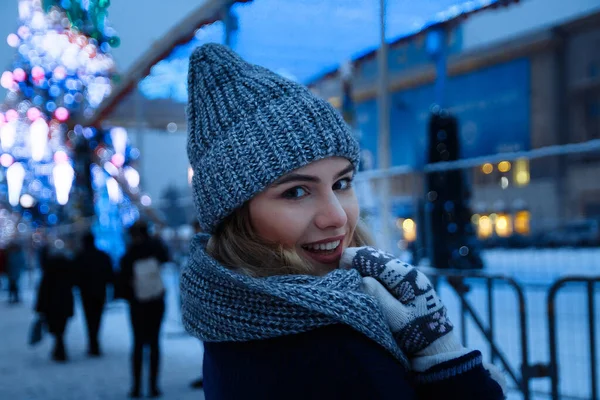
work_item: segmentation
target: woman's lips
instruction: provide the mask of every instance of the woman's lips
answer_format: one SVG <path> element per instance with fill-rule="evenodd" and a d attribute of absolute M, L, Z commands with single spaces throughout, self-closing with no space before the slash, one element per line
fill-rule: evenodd
<path fill-rule="evenodd" d="M 342 238 L 336 248 L 328 251 L 320 251 L 322 250 L 312 251 L 307 249 L 303 247 L 302 249 L 305 254 L 311 259 L 319 263 L 324 264 L 330 264 L 339 262 L 343 251 L 344 245 L 344 241 Z"/>

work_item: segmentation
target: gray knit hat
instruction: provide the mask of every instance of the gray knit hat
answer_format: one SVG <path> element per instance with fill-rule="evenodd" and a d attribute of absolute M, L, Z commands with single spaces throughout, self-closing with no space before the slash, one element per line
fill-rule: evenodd
<path fill-rule="evenodd" d="M 340 115 L 330 104 L 314 95 L 305 87 L 284 78 L 262 67 L 247 63 L 227 47 L 216 44 L 206 44 L 196 49 L 190 59 L 188 79 L 188 157 L 193 170 L 193 192 L 197 215 L 203 230 L 212 234 L 222 220 L 282 176 L 317 160 L 332 156 L 345 157 L 357 167 L 359 158 L 359 147 L 350 130 Z"/>

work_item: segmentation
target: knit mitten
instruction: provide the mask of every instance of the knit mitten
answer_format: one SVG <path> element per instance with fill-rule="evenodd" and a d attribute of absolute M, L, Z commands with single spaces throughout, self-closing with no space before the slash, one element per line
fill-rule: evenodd
<path fill-rule="evenodd" d="M 436 364 L 458 357 L 467 353 L 452 333 L 453 326 L 446 314 L 446 309 L 426 276 L 415 268 L 403 262 L 392 255 L 370 247 L 346 248 L 340 263 L 341 268 L 355 268 L 363 277 L 363 290 L 376 298 L 399 346 L 411 360 L 415 370 L 422 371 Z"/>

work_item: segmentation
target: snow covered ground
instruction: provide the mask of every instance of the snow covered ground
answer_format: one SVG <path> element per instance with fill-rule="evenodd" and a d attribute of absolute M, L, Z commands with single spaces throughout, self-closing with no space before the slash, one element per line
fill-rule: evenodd
<path fill-rule="evenodd" d="M 27 345 L 28 330 L 32 317 L 33 292 L 28 288 L 25 292 L 25 300 L 23 304 L 11 307 L 5 302 L 5 291 L 1 291 L 0 302 L 0 400 L 112 400 L 125 399 L 130 386 L 129 354 L 130 348 L 130 329 L 126 305 L 120 301 L 111 303 L 104 315 L 102 330 L 102 344 L 105 355 L 101 358 L 88 358 L 86 354 L 85 330 L 81 308 L 77 307 L 75 316 L 68 325 L 66 339 L 70 363 L 57 364 L 50 361 L 51 339 L 48 335 L 39 346 L 32 348 Z M 162 333 L 162 344 L 161 385 L 165 399 L 188 400 L 205 399 L 202 391 L 189 389 L 189 383 L 201 374 L 202 346 L 198 341 L 184 334 L 178 322 L 177 303 L 174 290 L 169 291 L 169 304 Z M 170 288 L 175 283 L 170 275 Z M 28 280 L 24 279 L 23 284 L 28 286 Z"/>
<path fill-rule="evenodd" d="M 98 359 L 88 359 L 85 354 L 85 331 L 79 306 L 68 327 L 67 342 L 71 361 L 64 365 L 53 364 L 49 359 L 51 341 L 47 337 L 39 347 L 31 348 L 26 344 L 29 325 L 33 317 L 32 307 L 33 293 L 30 287 L 25 292 L 25 304 L 10 308 L 4 300 L 5 291 L 0 298 L 0 398 L 17 400 L 124 399 L 130 383 L 129 363 L 130 330 L 125 304 L 117 302 L 111 304 L 105 315 L 102 334 L 105 357 Z M 523 283 L 527 307 L 527 327 L 530 363 L 545 363 L 549 360 L 546 298 L 549 285 L 558 278 L 569 275 L 600 275 L 600 249 L 527 250 L 493 250 L 484 252 L 487 273 L 510 275 Z M 582 287 L 567 286 L 557 299 L 560 382 L 561 393 L 580 399 L 590 399 L 589 344 L 585 297 Z M 184 334 L 179 321 L 176 274 L 167 272 L 169 303 L 162 338 L 163 359 L 161 380 L 165 399 L 203 399 L 203 392 L 189 390 L 189 383 L 201 373 L 202 346 L 194 339 Z M 500 284 L 494 291 L 495 335 L 511 366 L 520 372 L 519 319 L 518 304 L 511 288 Z M 484 283 L 473 281 L 469 297 L 483 321 L 487 323 L 487 299 Z M 441 285 L 440 292 L 460 335 L 460 305 L 456 296 L 447 285 Z M 485 341 L 471 322 L 467 324 L 467 345 L 480 349 L 488 361 L 490 352 Z M 546 377 L 532 384 L 532 390 L 549 392 L 550 384 Z M 600 285 L 596 285 L 595 307 L 600 311 Z M 512 392 L 509 399 L 521 399 L 519 392 Z M 600 334 L 600 317 L 596 317 L 596 330 Z M 534 395 L 535 400 L 550 399 L 545 395 Z M 25 278 L 22 285 L 29 286 L 29 280 Z M 600 349 L 600 341 L 597 337 L 597 349 Z"/>

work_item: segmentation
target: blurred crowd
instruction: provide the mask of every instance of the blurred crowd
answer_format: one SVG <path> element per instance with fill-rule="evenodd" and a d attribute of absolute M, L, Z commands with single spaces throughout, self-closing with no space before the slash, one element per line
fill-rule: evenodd
<path fill-rule="evenodd" d="M 140 221 L 131 226 L 127 233 L 127 249 L 116 264 L 108 254 L 96 247 L 96 240 L 91 230 L 78 235 L 61 238 L 54 237 L 45 239 L 36 249 L 16 240 L 0 251 L 0 288 L 8 293 L 8 302 L 12 307 L 22 302 L 24 274 L 29 274 L 29 286 L 36 280 L 34 305 L 35 317 L 30 328 L 29 343 L 33 345 L 41 341 L 46 332 L 53 338 L 53 348 L 50 356 L 53 361 L 60 363 L 69 362 L 68 346 L 65 342 L 65 334 L 75 309 L 75 302 L 79 300 L 84 313 L 87 335 L 87 352 L 90 357 L 101 357 L 103 353 L 99 334 L 106 303 L 120 298 L 128 303 L 132 337 L 131 356 L 131 370 L 132 384 L 129 395 L 132 399 L 142 397 L 142 373 L 145 349 L 149 350 L 148 364 L 149 370 L 148 397 L 161 397 L 158 378 L 160 362 L 160 332 L 165 312 L 165 289 L 161 273 L 162 266 L 174 258 L 181 262 L 179 254 L 171 254 L 166 243 L 156 234 L 151 234 L 147 224 Z M 192 383 L 192 387 L 202 388 L 202 378 Z"/>

